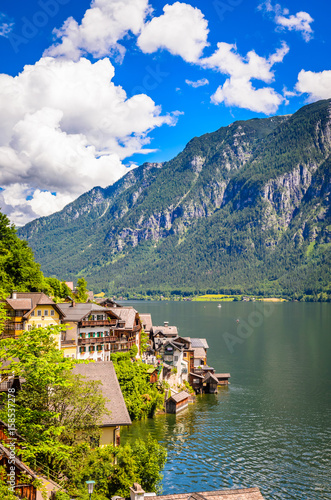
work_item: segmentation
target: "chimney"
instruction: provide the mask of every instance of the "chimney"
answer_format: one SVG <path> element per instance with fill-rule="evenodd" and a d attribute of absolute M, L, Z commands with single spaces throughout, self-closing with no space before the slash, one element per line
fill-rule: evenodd
<path fill-rule="evenodd" d="M 12 293 L 11 298 L 15 300 L 16 298 L 17 300 L 17 295 L 16 290 L 13 290 Z"/>
<path fill-rule="evenodd" d="M 76 304 L 74 300 L 71 301 L 71 306 L 69 307 L 75 307 Z"/>
<path fill-rule="evenodd" d="M 130 500 L 144 500 L 145 491 L 142 488 L 138 483 L 134 483 L 132 488 L 131 486 L 130 489 Z"/>
<path fill-rule="evenodd" d="M 169 322 L 167 321 L 165 321 L 164 324 L 165 327 L 168 327 L 169 326 Z"/>

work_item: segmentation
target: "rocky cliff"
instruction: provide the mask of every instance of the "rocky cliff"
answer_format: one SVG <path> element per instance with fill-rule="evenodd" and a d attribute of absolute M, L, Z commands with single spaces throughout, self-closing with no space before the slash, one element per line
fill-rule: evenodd
<path fill-rule="evenodd" d="M 163 164 L 147 163 L 132 171 L 115 184 L 106 189 L 96 187 L 54 215 L 31 222 L 19 231 L 20 236 L 27 239 L 46 273 L 69 279 L 83 274 L 94 288 L 116 293 L 127 289 L 139 291 L 153 290 L 236 289 L 245 291 L 261 289 L 292 293 L 305 293 L 309 290 L 329 290 L 330 274 L 325 272 L 330 254 L 330 164 L 331 142 L 331 99 L 306 106 L 293 115 L 236 122 L 215 132 L 191 140 L 177 157 Z M 322 280 L 317 280 L 318 269 L 324 273 Z M 304 270 L 305 276 L 297 278 Z"/>

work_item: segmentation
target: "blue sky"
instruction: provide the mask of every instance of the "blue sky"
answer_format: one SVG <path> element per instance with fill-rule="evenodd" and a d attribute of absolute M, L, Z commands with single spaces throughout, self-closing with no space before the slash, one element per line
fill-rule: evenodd
<path fill-rule="evenodd" d="M 1 51 L 0 92 L 0 206 L 18 226 L 40 216 L 49 215 L 96 185 L 107 186 L 125 174 L 128 169 L 147 161 L 166 161 L 176 155 L 192 137 L 216 130 L 236 120 L 292 113 L 308 102 L 331 97 L 330 27 L 331 9 L 329 2 L 315 1 L 204 0 L 168 2 L 161 0 L 66 0 L 35 0 L 28 2 L 19 0 L 14 2 L 0 2 L 0 47 Z"/>

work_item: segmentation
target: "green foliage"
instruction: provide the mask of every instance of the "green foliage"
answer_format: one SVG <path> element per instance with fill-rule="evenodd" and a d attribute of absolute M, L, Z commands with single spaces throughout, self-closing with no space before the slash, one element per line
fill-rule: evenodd
<path fill-rule="evenodd" d="M 88 298 L 87 287 L 87 281 L 83 278 L 79 278 L 77 281 L 77 285 L 75 293 L 75 298 L 77 302 L 80 302 L 84 303 L 86 302 Z"/>
<path fill-rule="evenodd" d="M 149 343 L 149 336 L 145 333 L 144 329 L 141 330 L 140 343 L 140 350 L 142 355 L 146 351 L 150 344 Z"/>
<path fill-rule="evenodd" d="M 130 358 L 134 359 L 134 357 L 135 359 L 138 353 L 138 347 L 135 345 L 134 345 L 130 348 L 129 352 L 130 354 Z"/>
<path fill-rule="evenodd" d="M 139 439 L 132 443 L 117 447 L 110 445 L 92 450 L 87 448 L 79 450 L 73 457 L 70 469 L 67 470 L 70 494 L 79 495 L 86 490 L 86 481 L 92 478 L 96 482 L 93 495 L 98 499 L 108 499 L 115 495 L 127 497 L 131 494 L 129 488 L 137 481 L 147 492 L 160 491 L 161 472 L 166 460 L 166 453 L 165 448 L 149 436 L 146 441 Z"/>
<path fill-rule="evenodd" d="M 8 295 L 11 290 L 15 289 L 19 291 L 42 291 L 44 284 L 44 278 L 40 269 L 40 265 L 35 262 L 32 250 L 28 246 L 27 241 L 21 241 L 17 236 L 15 227 L 10 222 L 6 215 L 0 213 L 0 288 Z"/>
<path fill-rule="evenodd" d="M 55 298 L 55 300 L 64 299 L 68 296 L 72 297 L 72 293 L 70 289 L 66 284 L 64 281 L 60 282 L 57 278 L 51 277 L 49 278 L 45 278 L 45 283 L 44 292 L 51 296 Z"/>
<path fill-rule="evenodd" d="M 62 351 L 58 349 L 58 337 L 63 327 L 35 328 L 25 332 L 16 339 L 5 339 L 0 341 L 0 359 L 10 362 L 4 371 L 21 377 L 25 381 L 15 400 L 15 410 L 16 426 L 27 442 L 22 453 L 24 460 L 34 468 L 38 462 L 58 473 L 69 462 L 73 447 L 83 441 L 88 442 L 92 439 L 98 439 L 100 432 L 98 425 L 102 416 L 105 412 L 105 400 L 99 390 L 99 384 L 94 382 L 85 382 L 81 377 L 73 376 L 71 371 L 76 361 L 69 358 L 64 358 Z M 0 415 L 1 420 L 7 421 L 8 416 L 6 410 L 2 408 Z"/>
<path fill-rule="evenodd" d="M 116 353 L 111 355 L 111 359 L 113 362 L 116 373 L 123 395 L 128 411 L 132 420 L 137 420 L 148 417 L 152 417 L 157 409 L 163 406 L 163 396 L 155 386 L 149 382 L 150 377 L 147 372 L 148 366 L 139 360 L 132 362 L 129 353 Z"/>

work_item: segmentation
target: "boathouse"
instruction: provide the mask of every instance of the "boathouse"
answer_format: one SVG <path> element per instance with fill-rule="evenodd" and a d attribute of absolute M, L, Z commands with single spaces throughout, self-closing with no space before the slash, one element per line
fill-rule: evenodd
<path fill-rule="evenodd" d="M 171 413 L 175 414 L 185 409 L 188 405 L 190 395 L 186 392 L 185 391 L 181 391 L 181 392 L 173 395 L 169 398 L 166 401 L 166 413 Z"/>
<path fill-rule="evenodd" d="M 218 380 L 214 374 L 208 371 L 203 380 L 203 392 L 209 394 L 213 394 L 217 393 Z"/>
<path fill-rule="evenodd" d="M 221 373 L 219 374 L 215 374 L 215 378 L 216 377 L 218 381 L 218 385 L 228 385 L 229 383 L 230 373 Z"/>

